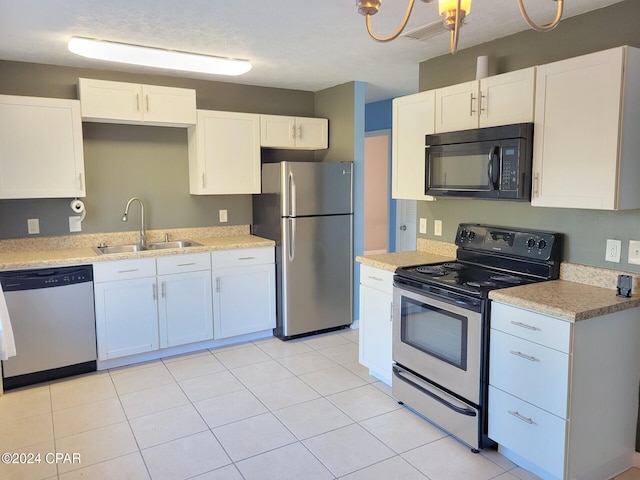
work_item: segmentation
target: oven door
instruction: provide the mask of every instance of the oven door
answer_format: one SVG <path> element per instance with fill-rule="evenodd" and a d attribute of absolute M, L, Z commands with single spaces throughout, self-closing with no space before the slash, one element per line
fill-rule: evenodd
<path fill-rule="evenodd" d="M 394 362 L 428 380 L 476 405 L 480 405 L 482 316 L 481 312 L 466 308 L 423 292 L 419 292 L 395 286 L 393 306 L 393 345 L 392 349 Z"/>

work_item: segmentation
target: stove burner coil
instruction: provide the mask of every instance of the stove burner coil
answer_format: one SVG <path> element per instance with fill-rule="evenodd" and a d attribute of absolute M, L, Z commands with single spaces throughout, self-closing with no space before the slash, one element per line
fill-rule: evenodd
<path fill-rule="evenodd" d="M 441 265 L 425 265 L 416 267 L 416 272 L 424 274 L 435 275 L 445 275 L 448 271 Z"/>
<path fill-rule="evenodd" d="M 443 267 L 448 269 L 451 270 L 455 270 L 457 271 L 462 270 L 466 268 L 464 264 L 459 263 L 449 262 L 447 263 L 442 264 Z"/>

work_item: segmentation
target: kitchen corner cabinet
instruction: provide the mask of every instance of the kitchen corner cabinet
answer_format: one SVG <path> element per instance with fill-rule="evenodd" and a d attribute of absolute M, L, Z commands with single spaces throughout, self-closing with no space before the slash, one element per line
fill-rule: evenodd
<path fill-rule="evenodd" d="M 156 270 L 155 258 L 147 258 L 105 262 L 94 264 L 94 288 L 96 315 L 96 332 L 98 352 L 98 359 L 102 361 L 151 351 L 159 349 Z"/>
<path fill-rule="evenodd" d="M 212 303 L 211 286 L 211 269 L 209 252 L 195 254 L 163 256 L 156 259 L 157 264 L 159 331 L 160 348 L 164 348 L 213 339 Z"/>
<path fill-rule="evenodd" d="M 435 133 L 435 91 L 431 90 L 411 95 L 395 98 L 392 103 L 392 198 L 397 199 L 424 200 L 433 200 L 433 197 L 425 195 L 425 135 Z"/>
<path fill-rule="evenodd" d="M 190 89 L 107 81 L 93 79 L 79 78 L 79 93 L 83 120 L 93 122 L 183 127 L 195 125 L 196 121 L 196 90 Z"/>
<path fill-rule="evenodd" d="M 393 291 L 393 272 L 361 264 L 360 268 L 359 327 L 359 362 L 369 369 L 370 374 L 387 384 L 391 386 L 392 370 L 392 313 Z"/>
<path fill-rule="evenodd" d="M 328 148 L 328 119 L 319 118 L 297 117 L 292 117 L 273 115 L 260 115 L 261 123 L 261 146 L 269 148 L 312 150 L 324 149 Z"/>
<path fill-rule="evenodd" d="M 552 63 L 538 67 L 535 110 L 532 206 L 611 210 L 634 209 L 640 208 L 640 136 L 637 129 L 640 124 L 640 50 L 625 46 Z"/>
<path fill-rule="evenodd" d="M 534 118 L 535 66 L 525 69 L 519 70 L 464 83 L 442 88 L 436 90 L 435 109 L 436 114 L 435 127 L 435 132 L 439 133 L 477 128 L 520 123 L 532 122 Z"/>
<path fill-rule="evenodd" d="M 190 194 L 256 194 L 261 192 L 260 135 L 260 114 L 197 110 L 197 125 L 189 128 L 188 139 Z"/>
<path fill-rule="evenodd" d="M 633 465 L 638 405 L 638 368 L 640 357 L 637 342 L 640 326 L 637 320 L 640 309 L 636 308 L 590 319 L 571 322 L 492 301 L 490 340 L 489 407 L 488 436 L 498 443 L 500 452 L 515 463 L 546 480 L 562 480 L 575 479 L 596 480 L 611 477 Z"/>
<path fill-rule="evenodd" d="M 80 110 L 80 102 L 72 100 L 0 95 L 0 198 L 5 199 L 32 198 L 69 198 L 85 196 L 83 144 Z"/>
<path fill-rule="evenodd" d="M 214 324 L 214 339 L 220 339 L 275 328 L 276 319 L 275 304 L 275 278 L 274 249 L 270 247 L 259 248 L 217 251 L 211 253 L 213 286 Z"/>

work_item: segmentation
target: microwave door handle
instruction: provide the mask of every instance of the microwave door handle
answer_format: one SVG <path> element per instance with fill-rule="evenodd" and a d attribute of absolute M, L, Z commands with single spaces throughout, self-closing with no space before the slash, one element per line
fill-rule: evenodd
<path fill-rule="evenodd" d="M 499 166 L 499 156 L 500 146 L 495 146 L 491 148 L 489 153 L 488 170 L 488 174 L 489 184 L 492 190 L 496 190 L 498 187 L 497 182 L 498 184 Z"/>

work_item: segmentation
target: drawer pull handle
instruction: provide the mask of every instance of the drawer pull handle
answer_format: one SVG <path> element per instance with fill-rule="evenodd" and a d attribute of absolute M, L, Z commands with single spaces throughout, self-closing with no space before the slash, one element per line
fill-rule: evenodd
<path fill-rule="evenodd" d="M 536 357 L 530 356 L 518 351 L 510 351 L 510 353 L 514 355 L 525 359 L 530 361 L 535 362 L 539 361 Z"/>
<path fill-rule="evenodd" d="M 373 276 L 369 276 L 368 278 L 375 281 L 383 281 L 383 279 L 379 277 Z"/>
<path fill-rule="evenodd" d="M 251 260 L 255 258 L 256 257 L 250 256 L 248 257 L 239 257 L 238 260 Z"/>
<path fill-rule="evenodd" d="M 526 417 L 522 415 L 517 411 L 508 410 L 508 413 L 517 418 L 531 425 L 533 425 L 536 423 L 530 418 Z"/>
<path fill-rule="evenodd" d="M 521 327 L 529 330 L 536 331 L 540 330 L 540 329 L 534 326 L 526 324 L 521 322 L 511 321 L 510 323 L 514 325 L 515 326 Z"/>
<path fill-rule="evenodd" d="M 139 271 L 139 269 L 129 269 L 127 270 L 120 270 L 116 272 L 118 273 L 129 273 Z"/>
<path fill-rule="evenodd" d="M 196 264 L 195 262 L 191 262 L 189 263 L 185 263 L 179 264 L 176 266 L 182 267 L 187 266 L 191 266 Z"/>

